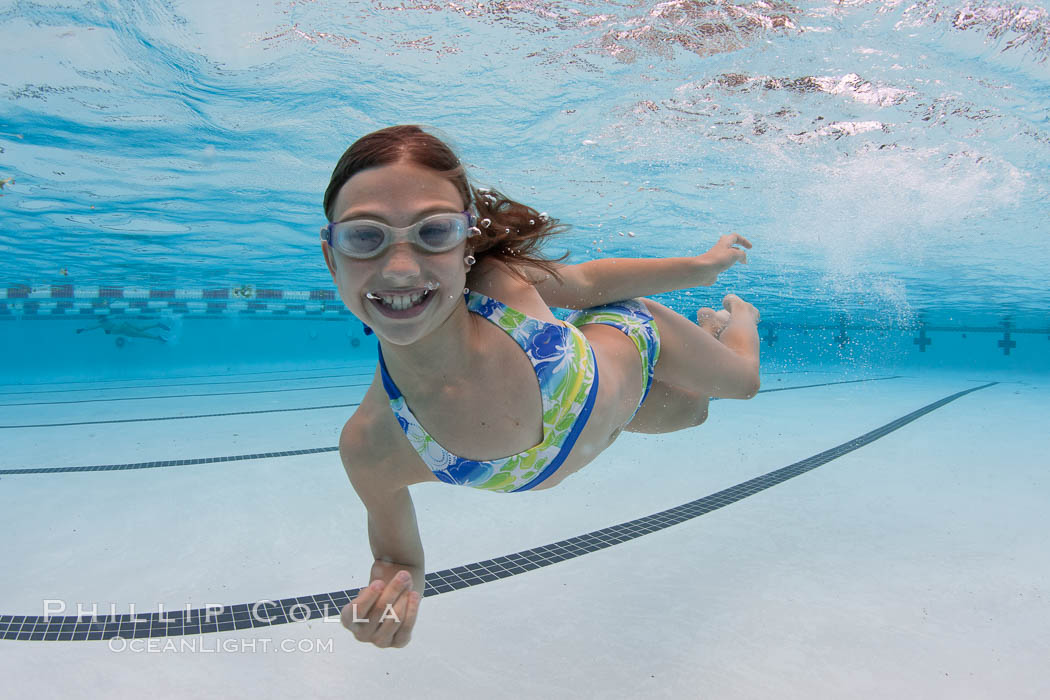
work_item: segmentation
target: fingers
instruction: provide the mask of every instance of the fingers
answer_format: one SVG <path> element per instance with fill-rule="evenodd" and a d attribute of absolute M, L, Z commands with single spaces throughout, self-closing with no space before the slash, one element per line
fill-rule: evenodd
<path fill-rule="evenodd" d="M 401 596 L 405 603 L 405 609 L 404 614 L 398 613 L 401 623 L 398 627 L 392 639 L 391 644 L 392 647 L 399 648 L 406 646 L 411 638 L 411 633 L 417 619 L 420 602 L 422 596 L 420 592 L 414 591 L 410 591 L 407 596 Z"/>
<path fill-rule="evenodd" d="M 418 610 L 420 595 L 412 590 L 413 580 L 407 571 L 402 571 L 387 584 L 380 579 L 375 580 L 341 610 L 341 621 L 359 641 L 370 642 L 381 648 L 393 646 L 402 647 L 408 643 Z"/>
<path fill-rule="evenodd" d="M 370 630 L 377 626 L 369 615 L 384 586 L 384 581 L 376 580 L 360 592 L 358 596 L 342 608 L 340 616 L 342 624 L 358 638 L 365 641 L 370 634 Z"/>
<path fill-rule="evenodd" d="M 744 237 L 736 233 L 732 233 L 722 236 L 720 243 L 725 241 L 727 245 L 741 245 L 748 249 L 752 248 L 752 244 Z"/>
<path fill-rule="evenodd" d="M 735 233 L 731 233 L 721 237 L 715 248 L 723 248 L 731 252 L 736 262 L 743 264 L 748 264 L 746 253 L 741 248 L 733 247 L 739 245 L 749 249 L 752 248 L 752 244 L 744 237 Z"/>
<path fill-rule="evenodd" d="M 384 648 L 391 646 L 395 635 L 399 633 L 402 626 L 409 622 L 408 618 L 410 601 L 414 593 L 412 578 L 406 570 L 398 573 L 386 587 L 374 614 L 379 624 L 373 636 L 372 641 L 377 647 Z M 401 637 L 403 641 L 402 646 L 408 642 L 411 630 L 411 625 Z"/>

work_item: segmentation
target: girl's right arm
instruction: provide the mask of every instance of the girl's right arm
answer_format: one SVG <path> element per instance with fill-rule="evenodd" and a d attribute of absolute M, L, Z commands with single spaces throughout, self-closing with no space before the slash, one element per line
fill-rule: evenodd
<path fill-rule="evenodd" d="M 359 423 L 352 417 L 344 429 L 340 441 L 340 455 L 351 482 L 368 511 L 368 534 L 374 560 L 370 573 L 370 584 L 361 590 L 358 596 L 341 610 L 341 621 L 359 641 L 370 642 L 381 648 L 406 646 L 410 640 L 424 587 L 424 554 L 413 505 L 407 485 L 392 483 L 389 476 L 398 472 L 386 463 L 388 456 L 378 455 L 373 447 L 378 441 L 366 437 Z"/>

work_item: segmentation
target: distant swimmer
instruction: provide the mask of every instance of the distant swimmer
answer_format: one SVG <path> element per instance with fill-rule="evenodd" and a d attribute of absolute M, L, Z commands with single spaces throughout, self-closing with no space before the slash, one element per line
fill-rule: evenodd
<path fill-rule="evenodd" d="M 158 328 L 164 331 L 171 331 L 170 327 L 161 323 L 157 323 L 146 326 L 138 326 L 127 321 L 115 322 L 106 316 L 99 316 L 97 324 L 83 328 L 76 329 L 77 334 L 88 331 L 102 329 L 106 335 L 117 335 L 117 345 L 122 347 L 125 343 L 125 338 L 141 338 L 155 340 L 164 343 L 168 343 L 168 338 L 162 335 L 149 333 L 147 332 Z"/>

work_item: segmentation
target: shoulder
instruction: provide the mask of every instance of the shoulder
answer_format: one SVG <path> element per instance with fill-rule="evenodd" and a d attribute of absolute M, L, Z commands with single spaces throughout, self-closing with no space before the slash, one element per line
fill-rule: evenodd
<path fill-rule="evenodd" d="M 534 285 L 547 274 L 541 270 L 529 265 L 523 265 L 512 269 L 509 263 L 493 257 L 485 257 L 471 271 L 467 283 L 469 288 L 487 296 L 498 300 L 511 307 L 531 316 L 547 320 L 554 318 L 550 311 L 550 307 L 546 304 Z M 524 280 L 515 272 L 515 268 L 525 274 L 529 281 Z"/>
<path fill-rule="evenodd" d="M 339 453 L 344 468 L 352 484 L 359 493 L 363 490 L 392 490 L 424 480 L 416 477 L 415 462 L 420 462 L 419 457 L 410 448 L 391 410 L 378 379 L 373 381 L 357 409 L 344 424 L 339 439 Z"/>

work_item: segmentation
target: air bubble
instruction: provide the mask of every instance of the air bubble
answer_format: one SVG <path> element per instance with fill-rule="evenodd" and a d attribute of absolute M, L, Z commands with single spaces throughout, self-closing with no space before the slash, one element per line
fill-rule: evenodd
<path fill-rule="evenodd" d="M 488 218 L 484 218 L 479 222 L 481 227 L 486 228 L 488 228 L 491 224 L 491 220 Z"/>

